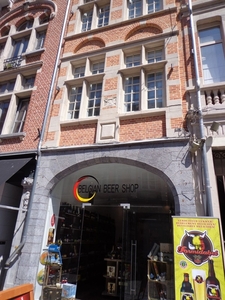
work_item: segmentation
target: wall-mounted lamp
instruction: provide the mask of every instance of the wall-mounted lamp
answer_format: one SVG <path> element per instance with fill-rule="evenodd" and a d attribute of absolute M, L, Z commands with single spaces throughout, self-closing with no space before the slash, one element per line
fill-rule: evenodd
<path fill-rule="evenodd" d="M 198 139 L 191 141 L 190 143 L 189 150 L 191 153 L 195 153 L 197 150 L 201 149 L 205 141 L 203 140 L 196 140 Z"/>
<path fill-rule="evenodd" d="M 60 87 L 58 85 L 56 88 L 57 93 L 58 92 L 60 91 Z"/>
<path fill-rule="evenodd" d="M 218 131 L 220 124 L 214 121 L 211 126 L 210 129 L 211 131 L 216 132 Z"/>

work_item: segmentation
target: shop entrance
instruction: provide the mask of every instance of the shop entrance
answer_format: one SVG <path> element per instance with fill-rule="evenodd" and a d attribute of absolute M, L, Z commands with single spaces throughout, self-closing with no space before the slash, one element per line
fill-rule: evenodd
<path fill-rule="evenodd" d="M 103 300 L 116 298 L 119 300 L 147 299 L 147 265 L 148 255 L 154 244 L 160 245 L 160 243 L 171 243 L 171 215 L 169 210 L 165 207 L 157 207 L 132 205 L 129 203 L 122 203 L 115 205 L 96 205 L 88 203 L 78 207 L 70 207 L 73 213 L 64 213 L 65 225 L 63 231 L 67 232 L 67 227 L 71 229 L 70 234 L 68 229 L 66 242 L 63 240 L 62 249 L 62 255 L 68 255 L 66 273 L 68 282 L 77 284 L 77 299 L 84 300 Z M 67 248 L 70 240 L 76 245 L 71 248 L 73 258 L 69 259 L 70 255 Z M 58 233 L 63 232 L 58 228 L 57 238 L 61 238 Z M 72 225 L 71 223 L 71 215 L 74 215 Z M 65 219 L 69 217 L 69 221 Z"/>

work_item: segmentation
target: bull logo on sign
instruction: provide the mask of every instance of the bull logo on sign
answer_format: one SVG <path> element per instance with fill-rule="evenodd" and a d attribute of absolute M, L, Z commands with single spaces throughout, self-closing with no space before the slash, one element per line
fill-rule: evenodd
<path fill-rule="evenodd" d="M 203 232 L 195 230 L 191 231 L 184 230 L 184 234 L 181 240 L 180 245 L 177 246 L 177 253 L 180 254 L 184 255 L 188 260 L 192 262 L 196 265 L 199 266 L 207 262 L 209 257 L 211 256 L 218 257 L 219 255 L 219 251 L 214 249 L 213 244 L 206 231 Z"/>
<path fill-rule="evenodd" d="M 190 242 L 188 242 L 188 248 L 191 250 L 205 250 L 205 245 L 204 241 L 206 234 L 206 230 L 203 234 L 197 235 L 191 234 L 187 231 L 185 230 L 186 235 L 192 238 L 192 241 Z"/>

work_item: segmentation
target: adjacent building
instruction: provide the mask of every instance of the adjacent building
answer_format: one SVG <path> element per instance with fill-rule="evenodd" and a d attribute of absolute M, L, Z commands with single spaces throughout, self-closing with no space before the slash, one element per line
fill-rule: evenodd
<path fill-rule="evenodd" d="M 221 233 L 225 232 L 224 205 L 224 182 L 225 166 L 224 162 L 225 62 L 224 50 L 225 12 L 225 2 L 218 0 L 177 1 L 171 0 L 105 0 L 89 1 L 79 0 L 63 1 L 37 0 L 33 1 L 15 1 L 2 7 L 0 47 L 1 51 L 0 94 L 1 115 L 0 156 L 2 166 L 12 164 L 11 172 L 2 179 L 1 212 L 13 213 L 6 206 L 15 206 L 21 209 L 14 216 L 7 248 L 2 237 L 2 247 L 5 260 L 17 245 L 21 245 L 21 254 L 18 261 L 9 270 L 4 283 L 6 287 L 32 281 L 35 286 L 35 300 L 41 295 L 41 283 L 44 267 L 38 258 L 51 241 L 62 239 L 63 274 L 69 282 L 78 284 L 77 293 L 80 300 L 90 299 L 87 290 L 93 295 L 97 281 L 100 294 L 118 293 L 121 299 L 137 296 L 146 277 L 146 258 L 154 244 L 169 245 L 173 243 L 171 216 L 211 216 L 221 219 Z M 104 275 L 105 261 L 112 255 L 117 255 L 118 259 L 124 258 L 137 266 L 137 271 L 131 271 L 125 281 L 136 283 L 129 292 L 117 287 L 111 291 L 105 287 Z M 29 200 L 29 207 L 23 232 L 16 238 L 17 228 L 21 223 L 26 195 Z M 26 181 L 32 181 L 32 186 L 26 185 Z M 5 233 L 4 223 L 0 230 Z"/>

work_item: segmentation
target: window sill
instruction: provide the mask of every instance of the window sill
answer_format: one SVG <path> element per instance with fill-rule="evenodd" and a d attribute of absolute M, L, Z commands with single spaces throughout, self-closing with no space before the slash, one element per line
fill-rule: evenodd
<path fill-rule="evenodd" d="M 97 81 L 102 81 L 105 74 L 106 73 L 98 73 L 100 74 L 95 74 L 87 76 L 85 76 L 77 78 L 70 79 L 65 81 L 65 84 L 72 86 L 75 85 L 82 84 L 84 80 L 85 80 L 90 83 L 99 82 Z"/>
<path fill-rule="evenodd" d="M 18 132 L 20 133 L 5 134 L 0 135 L 0 142 L 2 142 L 2 140 L 8 139 L 19 138 L 21 141 L 24 140 L 24 139 L 26 135 L 26 133 L 24 132 Z"/>
<path fill-rule="evenodd" d="M 37 50 L 31 51 L 29 52 L 24 54 L 24 56 L 29 57 L 30 57 L 43 53 L 45 50 L 45 48 L 42 48 Z"/>
<path fill-rule="evenodd" d="M 139 73 L 141 69 L 143 69 L 147 72 L 157 70 L 163 69 L 167 62 L 166 60 L 163 60 L 158 62 L 153 63 L 138 65 L 139 66 L 130 67 L 122 69 L 119 70 L 119 73 L 121 73 L 126 76 Z"/>
<path fill-rule="evenodd" d="M 69 120 L 65 120 L 60 122 L 60 126 L 63 127 L 68 127 L 72 126 L 77 125 L 92 124 L 97 123 L 99 117 L 90 117 L 88 118 L 84 118 Z"/>
<path fill-rule="evenodd" d="M 158 108 L 152 109 L 141 111 L 130 112 L 124 113 L 119 114 L 119 119 L 122 120 L 131 119 L 135 118 L 135 119 L 139 118 L 155 116 L 164 115 L 166 114 L 166 109 L 165 107 L 163 108 Z"/>

